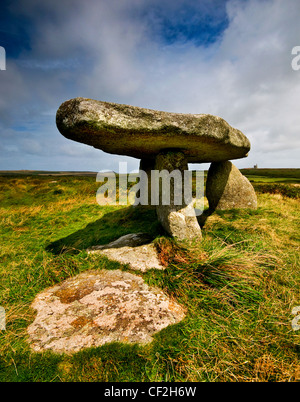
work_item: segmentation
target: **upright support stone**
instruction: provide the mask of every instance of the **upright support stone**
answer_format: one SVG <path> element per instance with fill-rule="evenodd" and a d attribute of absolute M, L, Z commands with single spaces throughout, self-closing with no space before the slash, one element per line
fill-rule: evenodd
<path fill-rule="evenodd" d="M 166 152 L 158 154 L 155 161 L 155 173 L 152 177 L 152 187 L 151 198 L 152 204 L 156 203 L 156 209 L 158 218 L 165 230 L 172 236 L 176 238 L 180 241 L 184 240 L 201 239 L 202 235 L 191 200 L 187 203 L 184 194 L 184 171 L 188 170 L 187 160 L 182 152 Z"/>
<path fill-rule="evenodd" d="M 257 209 L 257 199 L 255 191 L 252 185 L 246 177 L 242 175 L 240 171 L 229 161 L 224 162 L 212 162 L 208 172 L 206 186 L 206 194 L 209 204 L 209 208 L 212 213 L 215 209 L 223 210 L 237 208 L 248 208 Z"/>

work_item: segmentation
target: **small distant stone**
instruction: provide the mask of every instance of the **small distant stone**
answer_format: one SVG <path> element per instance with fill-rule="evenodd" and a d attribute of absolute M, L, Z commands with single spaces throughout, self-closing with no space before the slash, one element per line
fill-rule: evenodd
<path fill-rule="evenodd" d="M 157 288 L 148 286 L 141 277 L 119 270 L 103 270 L 99 271 L 89 271 L 67 280 L 38 294 L 31 306 L 38 312 L 34 321 L 27 329 L 31 346 L 35 351 L 40 352 L 48 350 L 58 353 L 73 353 L 89 347 L 96 347 L 111 342 L 137 343 L 144 344 L 152 341 L 152 336 L 156 333 L 169 325 L 177 323 L 183 319 L 185 315 L 183 308 Z"/>

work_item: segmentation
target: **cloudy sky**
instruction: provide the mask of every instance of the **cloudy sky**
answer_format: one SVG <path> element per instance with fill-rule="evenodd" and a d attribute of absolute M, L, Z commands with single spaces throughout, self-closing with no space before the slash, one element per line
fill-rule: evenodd
<path fill-rule="evenodd" d="M 208 113 L 220 116 L 245 133 L 252 145 L 248 158 L 234 161 L 239 168 L 250 167 L 257 163 L 259 167 L 299 167 L 300 123 L 300 70 L 292 69 L 292 49 L 300 44 L 300 0 L 55 0 L 0 0 L 0 45 L 6 49 L 6 70 L 0 70 L 0 169 L 75 170 L 98 171 L 104 169 L 118 170 L 118 162 L 128 161 L 128 170 L 136 169 L 139 163 L 136 159 L 107 154 L 94 148 L 65 139 L 58 131 L 55 124 L 55 112 L 63 101 L 78 96 L 172 112 L 197 113 Z"/>

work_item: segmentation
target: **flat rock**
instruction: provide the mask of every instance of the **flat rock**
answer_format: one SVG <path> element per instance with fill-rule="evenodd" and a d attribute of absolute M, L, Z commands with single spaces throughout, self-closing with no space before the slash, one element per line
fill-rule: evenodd
<path fill-rule="evenodd" d="M 34 321 L 27 329 L 31 346 L 34 350 L 39 352 L 49 350 L 59 353 L 73 353 L 88 347 L 96 347 L 111 342 L 139 343 L 144 344 L 152 341 L 154 334 L 171 324 L 177 323 L 183 319 L 185 315 L 182 307 L 163 293 L 160 289 L 148 286 L 141 277 L 119 270 L 103 270 L 99 271 L 89 271 L 67 280 L 38 294 L 31 306 L 38 312 Z"/>
<path fill-rule="evenodd" d="M 109 153 L 130 156 L 138 158 L 153 158 L 163 150 L 168 149 L 182 150 L 186 157 L 188 162 L 195 163 L 230 160 L 245 157 L 250 149 L 250 142 L 242 132 L 230 126 L 226 121 L 219 117 L 207 114 L 194 114 L 172 113 L 113 103 L 99 101 L 79 97 L 64 102 L 57 111 L 56 120 L 58 129 L 66 138 L 90 145 Z"/>
<path fill-rule="evenodd" d="M 257 209 L 257 197 L 254 189 L 250 181 L 229 161 L 226 162 L 212 163 L 208 171 L 206 186 L 206 196 L 208 200 L 210 210 L 220 209 L 219 210 L 246 208 Z"/>
<path fill-rule="evenodd" d="M 128 264 L 131 269 L 144 272 L 150 269 L 164 269 L 165 267 L 161 264 L 154 246 L 150 241 L 153 239 L 146 233 L 133 233 L 122 236 L 108 244 L 93 246 L 86 250 L 90 254 L 101 254 L 112 260 L 116 261 L 122 264 Z"/>
<path fill-rule="evenodd" d="M 161 264 L 154 246 L 152 243 L 133 247 L 128 246 L 118 247 L 110 247 L 109 244 L 107 248 L 104 246 L 99 246 L 102 248 L 96 248 L 97 246 L 86 251 L 90 254 L 100 254 L 105 256 L 111 260 L 116 261 L 122 264 L 128 264 L 131 269 L 140 271 L 144 272 L 150 269 L 165 269 L 165 267 Z"/>

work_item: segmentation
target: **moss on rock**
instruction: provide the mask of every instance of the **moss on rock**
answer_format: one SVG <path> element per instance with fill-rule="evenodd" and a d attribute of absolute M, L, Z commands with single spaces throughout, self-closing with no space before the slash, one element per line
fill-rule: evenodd
<path fill-rule="evenodd" d="M 99 101 L 83 98 L 76 98 L 64 102 L 57 111 L 56 121 L 59 131 L 67 138 L 93 146 L 109 153 L 132 156 L 138 158 L 152 158 L 160 152 L 166 149 L 182 150 L 188 162 L 202 162 L 221 161 L 245 157 L 250 149 L 250 142 L 243 133 L 229 125 L 226 121 L 219 117 L 207 114 L 194 114 L 172 113 L 113 103 Z"/>

